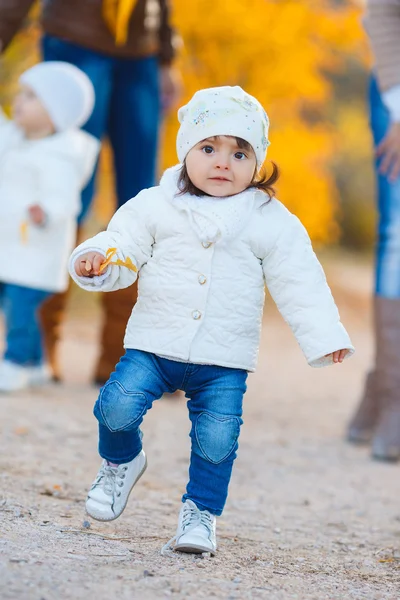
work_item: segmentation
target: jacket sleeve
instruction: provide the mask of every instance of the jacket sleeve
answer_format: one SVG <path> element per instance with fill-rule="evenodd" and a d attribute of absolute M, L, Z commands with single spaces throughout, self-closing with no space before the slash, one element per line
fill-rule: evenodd
<path fill-rule="evenodd" d="M 81 192 L 94 168 L 100 147 L 97 140 L 88 136 L 84 155 L 79 162 L 79 168 L 75 162 L 66 160 L 61 156 L 48 154 L 44 160 L 37 163 L 37 189 L 36 194 L 37 202 L 45 211 L 48 220 L 46 226 L 50 226 L 55 222 L 59 222 L 71 217 L 77 218 L 81 209 Z"/>
<path fill-rule="evenodd" d="M 144 190 L 121 207 L 116 213 L 110 222 L 106 231 L 98 234 L 77 247 L 70 257 L 69 269 L 71 276 L 78 285 L 88 291 L 113 291 L 129 287 L 136 281 L 139 272 L 142 267 L 151 257 L 154 240 L 154 231 L 151 222 L 151 211 L 148 194 L 150 190 Z M 131 269 L 126 266 L 109 265 L 103 274 L 92 278 L 80 277 L 76 275 L 74 265 L 77 258 L 84 253 L 91 251 L 96 251 L 106 256 L 107 250 L 116 249 L 112 262 L 120 261 L 125 264 L 128 260 L 135 265 L 137 271 Z"/>
<path fill-rule="evenodd" d="M 77 217 L 80 211 L 80 194 L 81 190 L 80 181 L 76 169 L 72 164 L 64 164 L 63 161 L 57 160 L 47 159 L 37 175 L 38 182 L 36 195 L 37 199 L 37 204 L 40 205 L 45 212 L 47 217 L 47 222 L 46 226 L 50 227 L 53 223 L 61 221 L 69 217 Z"/>
<path fill-rule="evenodd" d="M 262 260 L 262 265 L 266 284 L 281 314 L 292 330 L 310 366 L 320 367 L 332 364 L 332 358 L 325 358 L 328 354 L 341 349 L 349 349 L 348 357 L 355 352 L 345 328 L 340 321 L 340 317 L 322 268 L 312 248 L 308 234 L 298 219 L 287 210 L 282 229 L 276 239 L 274 246 Z"/>
<path fill-rule="evenodd" d="M 30 8 L 34 4 L 34 0 L 0 0 L 0 52 L 3 52 L 7 47 L 19 29 Z"/>
<path fill-rule="evenodd" d="M 170 10 L 170 4 L 169 0 L 160 0 L 161 17 L 160 24 L 160 33 L 159 31 L 160 41 L 159 62 L 163 65 L 169 65 L 173 60 L 176 53 L 176 49 L 181 43 L 180 38 L 171 25 Z"/>
<path fill-rule="evenodd" d="M 367 32 L 370 38 L 375 61 L 375 66 L 381 90 L 385 91 L 396 85 L 400 85 L 400 0 L 367 0 L 367 12 L 364 21 Z"/>

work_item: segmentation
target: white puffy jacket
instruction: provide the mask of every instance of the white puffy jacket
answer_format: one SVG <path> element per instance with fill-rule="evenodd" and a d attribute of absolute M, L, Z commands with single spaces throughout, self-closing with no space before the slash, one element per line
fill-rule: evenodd
<path fill-rule="evenodd" d="M 90 291 L 111 291 L 127 287 L 135 281 L 137 274 L 125 266 L 108 266 L 104 273 L 92 278 L 77 277 L 74 270 L 75 259 L 87 251 L 94 250 L 105 254 L 109 248 L 117 248 L 117 258 L 124 262 L 129 257 L 139 271 L 139 297 L 128 323 L 124 343 L 125 348 L 139 349 L 181 361 L 217 365 L 254 371 L 256 367 L 266 284 L 281 313 L 292 329 L 309 364 L 315 367 L 333 363 L 324 356 L 345 347 L 351 355 L 354 349 L 340 318 L 321 266 L 312 249 L 308 235 L 298 219 L 276 199 L 267 202 L 267 196 L 261 191 L 250 189 L 228 199 L 196 198 L 187 194 L 178 197 L 176 185 L 179 166 L 166 171 L 159 186 L 142 191 L 116 212 L 107 229 L 79 246 L 71 256 L 70 273 L 79 286 Z"/>
<path fill-rule="evenodd" d="M 68 283 L 68 260 L 71 252 L 76 243 L 76 220 L 81 207 L 80 195 L 82 189 L 92 174 L 98 153 L 99 143 L 94 137 L 80 130 L 69 130 L 36 140 L 27 140 L 13 122 L 5 118 L 0 109 L 0 281 L 53 292 L 66 290 Z M 46 225 L 36 226 L 28 220 L 27 207 L 34 204 L 40 204 L 47 216 Z"/>

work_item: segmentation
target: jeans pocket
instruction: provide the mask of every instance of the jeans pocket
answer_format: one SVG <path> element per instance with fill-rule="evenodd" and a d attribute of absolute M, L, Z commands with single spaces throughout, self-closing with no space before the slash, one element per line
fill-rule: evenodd
<path fill-rule="evenodd" d="M 218 464 L 227 459 L 235 448 L 239 437 L 241 420 L 238 417 L 218 415 L 204 412 L 197 417 L 195 425 L 195 434 L 198 445 L 202 453 L 207 460 L 214 464 Z"/>
<path fill-rule="evenodd" d="M 94 413 L 99 422 L 105 425 L 110 431 L 115 432 L 125 430 L 130 428 L 139 427 L 147 407 L 146 397 L 143 393 L 127 391 L 119 381 L 109 381 L 102 389 L 94 409 Z"/>

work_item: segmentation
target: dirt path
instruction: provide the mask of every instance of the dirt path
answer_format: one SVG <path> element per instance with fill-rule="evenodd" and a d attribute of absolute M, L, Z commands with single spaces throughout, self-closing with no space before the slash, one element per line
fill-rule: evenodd
<path fill-rule="evenodd" d="M 95 357 L 94 327 L 88 318 L 68 321 L 62 355 L 68 383 L 32 393 L 1 397 L 0 478 L 0 597 L 4 600 L 56 600 L 89 598 L 126 600 L 223 598 L 228 599 L 338 599 L 397 600 L 400 596 L 400 486 L 399 467 L 370 461 L 367 450 L 350 447 L 342 441 L 345 422 L 360 392 L 363 375 L 371 357 L 368 292 L 370 281 L 369 269 L 357 264 L 345 268 L 336 262 L 327 264 L 344 320 L 350 330 L 358 352 L 352 360 L 337 368 L 310 370 L 286 327 L 272 308 L 268 309 L 258 372 L 250 378 L 240 450 L 226 510 L 218 525 L 220 551 L 214 559 L 178 555 L 160 557 L 160 547 L 174 534 L 181 493 L 185 487 L 189 446 L 189 424 L 184 401 L 162 399 L 149 414 L 144 427 L 149 469 L 137 487 L 123 516 L 115 523 L 102 525 L 92 521 L 89 529 L 83 528 L 85 492 L 97 469 L 96 424 L 90 412 L 97 392 L 86 383 Z"/>

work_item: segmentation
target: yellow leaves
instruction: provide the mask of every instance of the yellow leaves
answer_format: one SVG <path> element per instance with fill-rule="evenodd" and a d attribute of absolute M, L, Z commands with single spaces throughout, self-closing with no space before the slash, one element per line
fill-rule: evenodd
<path fill-rule="evenodd" d="M 334 0 L 230 0 L 226 2 L 214 0 L 173 0 L 173 19 L 184 40 L 184 47 L 178 61 L 183 74 L 185 87 L 184 103 L 201 87 L 238 84 L 257 97 L 265 107 L 271 120 L 269 157 L 281 167 L 282 177 L 278 184 L 279 198 L 301 218 L 315 241 L 323 242 L 334 241 L 340 233 L 336 222 L 338 174 L 331 168 L 335 163 L 335 152 L 344 154 L 349 165 L 358 166 L 369 145 L 366 126 L 361 117 L 347 105 L 339 113 L 338 132 L 328 125 L 333 94 L 333 85 L 329 73 L 347 72 L 350 60 L 365 60 L 367 46 L 361 24 L 361 9 L 359 4 Z M 9 103 L 16 88 L 17 74 L 37 60 L 37 29 L 33 26 L 19 35 L 18 43 L 11 46 L 2 64 L 0 79 L 0 92 L 3 102 Z M 105 223 L 114 211 L 113 177 L 110 148 L 106 145 L 101 156 L 101 194 L 96 206 L 96 216 Z M 163 133 L 161 170 L 177 162 L 175 146 L 178 124 L 175 110 L 166 120 Z M 359 173 L 356 168 L 349 170 L 347 179 L 357 180 Z M 354 197 L 359 196 L 358 187 L 354 187 Z M 341 164 L 339 178 L 345 171 Z"/>
<path fill-rule="evenodd" d="M 138 269 L 137 268 L 132 261 L 129 256 L 123 261 L 118 258 L 114 261 L 112 260 L 117 253 L 117 248 L 109 248 L 106 253 L 106 259 L 101 265 L 99 271 L 100 273 L 104 270 L 110 265 L 123 266 L 137 273 Z"/>
<path fill-rule="evenodd" d="M 39 9 L 39 3 L 35 3 L 30 13 L 31 18 L 27 27 L 20 31 L 15 40 L 9 47 L 6 54 L 0 56 L 0 95 L 2 106 L 6 108 L 7 113 L 9 113 L 11 103 L 15 93 L 18 89 L 18 75 L 34 64 L 39 61 L 39 31 L 37 18 Z"/>
<path fill-rule="evenodd" d="M 185 47 L 179 60 L 185 80 L 185 103 L 199 88 L 223 85 L 240 85 L 259 99 L 269 113 L 271 121 L 271 145 L 268 156 L 281 167 L 282 177 L 278 185 L 280 199 L 302 219 L 315 241 L 332 241 L 337 238 L 338 228 L 335 219 L 337 199 L 337 192 L 334 179 L 329 170 L 329 164 L 335 152 L 334 143 L 335 133 L 323 120 L 325 108 L 332 95 L 332 85 L 327 73 L 346 69 L 348 56 L 362 57 L 365 48 L 360 20 L 360 8 L 350 2 L 338 3 L 325 0 L 231 0 L 227 3 L 210 0 L 191 0 L 189 11 L 187 0 L 175 0 L 173 4 L 175 24 L 183 36 Z M 178 126 L 176 114 L 166 119 L 163 148 L 163 168 L 176 162 L 175 139 Z"/>
<path fill-rule="evenodd" d="M 29 428 L 25 426 L 19 426 L 14 429 L 14 434 L 20 436 L 26 436 L 29 432 Z"/>
<path fill-rule="evenodd" d="M 271 137 L 273 150 L 270 154 L 272 159 L 278 162 L 282 173 L 281 178 L 278 182 L 278 197 L 298 216 L 317 242 L 332 241 L 336 240 L 338 232 L 335 220 L 336 204 L 337 197 L 333 178 L 326 168 L 326 164 L 333 151 L 333 142 L 329 130 L 325 127 L 320 126 L 312 128 L 306 124 L 293 119 L 292 123 L 280 129 L 278 134 Z"/>
<path fill-rule="evenodd" d="M 28 223 L 25 219 L 25 221 L 22 221 L 20 225 L 20 237 L 21 241 L 23 244 L 27 244 L 28 240 Z"/>

